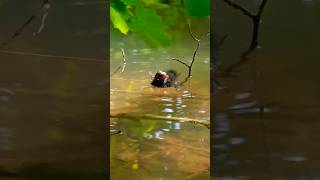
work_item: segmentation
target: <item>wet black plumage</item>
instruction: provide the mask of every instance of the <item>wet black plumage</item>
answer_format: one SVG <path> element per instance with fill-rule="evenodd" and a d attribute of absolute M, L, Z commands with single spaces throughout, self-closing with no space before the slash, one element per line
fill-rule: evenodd
<path fill-rule="evenodd" d="M 151 85 L 155 87 L 163 88 L 168 87 L 172 87 L 176 85 L 177 75 L 177 74 L 175 70 L 168 70 L 166 71 L 158 71 L 153 78 L 151 82 Z"/>

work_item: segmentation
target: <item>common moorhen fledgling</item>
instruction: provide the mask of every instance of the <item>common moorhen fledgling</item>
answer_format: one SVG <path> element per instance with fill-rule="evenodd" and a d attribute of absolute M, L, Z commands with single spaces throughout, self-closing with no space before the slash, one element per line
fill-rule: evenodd
<path fill-rule="evenodd" d="M 155 87 L 163 88 L 168 87 L 172 87 L 176 86 L 177 74 L 175 70 L 170 70 L 166 71 L 158 71 L 155 75 L 151 81 L 151 85 Z"/>

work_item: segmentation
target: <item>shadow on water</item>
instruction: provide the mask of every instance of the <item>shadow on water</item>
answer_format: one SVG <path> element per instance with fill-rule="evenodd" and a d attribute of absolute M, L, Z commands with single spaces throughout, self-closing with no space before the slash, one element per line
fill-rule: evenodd
<path fill-rule="evenodd" d="M 228 38 L 218 52 L 219 69 L 217 73 L 217 79 L 228 91 L 216 89 L 214 97 L 215 105 L 214 133 L 212 139 L 213 158 L 212 162 L 214 167 L 213 176 L 217 179 L 319 179 L 319 150 L 320 146 L 316 143 L 319 136 L 317 132 L 320 105 L 317 91 L 319 78 L 317 74 L 319 63 L 319 56 L 317 52 L 317 43 L 320 39 L 317 19 L 320 5 L 315 1 L 294 0 L 296 1 L 269 1 L 263 14 L 259 37 L 259 47 L 245 56 L 240 56 L 247 50 L 251 35 L 251 24 L 247 17 L 220 1 L 216 1 L 217 8 L 216 31 L 219 35 L 228 34 Z M 242 5 L 251 10 L 257 9 L 258 3 L 251 1 L 245 2 L 241 1 Z"/>
<path fill-rule="evenodd" d="M 24 26 L 14 39 L 7 41 L 34 13 L 38 11 L 41 6 L 41 1 L 36 0 L 28 1 L 10 1 L 0 0 L 0 7 L 0 42 L 9 42 L 0 49 L 0 130 L 0 179 L 102 179 L 106 177 L 106 137 L 105 118 L 106 98 L 104 88 L 106 73 L 105 29 L 104 20 L 105 11 L 103 5 L 104 1 L 82 1 L 82 5 L 74 1 L 52 1 L 49 13 L 46 18 L 44 27 L 40 29 L 42 16 L 38 16 Z"/>

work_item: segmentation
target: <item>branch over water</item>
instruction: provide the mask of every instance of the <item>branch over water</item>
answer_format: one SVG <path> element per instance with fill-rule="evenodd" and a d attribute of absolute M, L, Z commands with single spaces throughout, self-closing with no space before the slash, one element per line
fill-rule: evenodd
<path fill-rule="evenodd" d="M 45 22 L 47 18 L 49 12 L 50 6 L 51 8 L 50 1 L 48 0 L 43 0 L 41 7 L 42 8 L 29 17 L 27 21 L 19 28 L 14 32 L 12 36 L 7 39 L 8 40 L 0 44 L 0 48 L 3 48 L 7 46 L 8 45 L 20 35 L 21 35 L 23 31 L 28 25 L 32 23 L 37 16 L 42 13 L 42 18 L 40 26 L 37 32 L 34 33 L 34 35 L 36 35 L 40 33 L 44 27 L 45 26 Z"/>
<path fill-rule="evenodd" d="M 206 120 L 202 120 L 187 118 L 174 117 L 162 116 L 149 114 L 143 115 L 132 115 L 123 113 L 121 114 L 110 114 L 110 118 L 120 118 L 137 119 L 146 119 L 161 120 L 174 121 L 185 122 L 202 125 L 210 129 L 210 122 Z"/>
<path fill-rule="evenodd" d="M 253 24 L 253 30 L 251 43 L 250 47 L 253 48 L 257 47 L 258 45 L 258 38 L 259 28 L 261 16 L 268 0 L 263 0 L 259 7 L 257 14 L 255 14 L 251 13 L 251 12 L 240 5 L 233 2 L 229 0 L 223 0 L 225 3 L 234 8 L 241 11 L 243 14 L 247 16 L 252 20 Z"/>
<path fill-rule="evenodd" d="M 120 74 L 121 73 L 123 73 L 125 69 L 126 63 L 126 56 L 123 48 L 121 48 L 122 55 L 122 59 L 121 63 L 118 67 L 113 73 L 112 75 L 116 74 L 121 68 Z"/>
<path fill-rule="evenodd" d="M 202 37 L 204 36 L 201 36 L 201 38 L 198 38 L 192 33 L 191 28 L 189 23 L 188 27 L 189 29 L 189 33 L 192 38 L 197 42 L 197 45 L 194 51 L 191 63 L 190 64 L 189 66 L 187 63 L 186 63 L 176 58 L 171 58 L 171 60 L 174 60 L 184 65 L 188 68 L 188 76 L 179 84 L 181 85 L 188 81 L 188 80 L 191 76 L 192 67 L 194 63 L 197 52 L 199 50 L 200 46 L 200 42 Z M 208 35 L 211 33 L 208 33 L 204 35 Z"/>

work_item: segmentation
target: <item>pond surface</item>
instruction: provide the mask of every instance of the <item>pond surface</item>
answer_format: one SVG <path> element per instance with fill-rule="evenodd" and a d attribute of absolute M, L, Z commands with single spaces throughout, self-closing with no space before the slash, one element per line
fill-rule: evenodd
<path fill-rule="evenodd" d="M 214 169 L 213 176 L 217 179 L 233 179 L 237 180 L 248 179 L 270 180 L 303 179 L 320 179 L 319 159 L 320 145 L 317 141 L 320 137 L 319 131 L 320 107 L 319 95 L 320 81 L 319 70 L 320 65 L 318 47 L 320 36 L 319 14 L 320 6 L 319 1 L 308 0 L 284 0 L 282 1 L 268 1 L 263 15 L 259 38 L 261 46 L 248 56 L 248 60 L 232 70 L 229 76 L 218 73 L 218 79 L 223 86 L 227 87 L 227 90 L 220 90 L 216 89 L 214 97 L 215 110 L 214 131 L 212 142 L 213 156 L 212 165 Z M 239 61 L 241 53 L 247 49 L 251 40 L 251 21 L 240 12 L 228 6 L 221 1 L 216 1 L 216 35 L 221 38 L 228 33 L 228 37 L 218 53 L 218 63 L 222 70 Z M 257 8 L 259 1 L 238 1 L 253 12 Z"/>
<path fill-rule="evenodd" d="M 111 179 L 124 179 L 128 177 L 141 180 L 162 179 L 209 179 L 210 172 L 210 130 L 206 127 L 200 124 L 196 124 L 169 119 L 172 118 L 186 118 L 200 120 L 210 122 L 210 81 L 209 64 L 210 66 L 209 37 L 203 40 L 201 47 L 196 58 L 192 72 L 193 76 L 190 81 L 177 88 L 164 88 L 166 89 L 152 88 L 150 84 L 151 75 L 154 75 L 156 71 L 161 70 L 175 69 L 180 74 L 178 78 L 182 81 L 188 72 L 185 66 L 175 61 L 170 60 L 170 58 L 179 58 L 188 63 L 191 59 L 196 44 L 186 33 L 184 42 L 179 42 L 170 48 L 152 49 L 138 41 L 133 41 L 138 37 L 130 37 L 122 38 L 116 35 L 111 35 L 111 74 L 121 62 L 122 56 L 120 48 L 124 48 L 127 59 L 127 63 L 124 72 L 113 74 L 110 81 L 110 113 L 116 117 L 111 119 L 112 129 L 122 130 L 120 134 L 111 136 Z M 115 116 L 124 114 L 127 116 L 118 118 Z M 159 116 L 164 118 L 156 119 L 151 117 Z"/>
<path fill-rule="evenodd" d="M 107 138 L 106 123 L 106 91 L 107 53 L 106 46 L 104 1 L 83 0 L 80 4 L 76 1 L 53 0 L 45 25 L 40 34 L 32 35 L 39 30 L 41 22 L 41 15 L 36 18 L 12 41 L 6 47 L 0 48 L 0 179 L 100 179 L 106 179 Z M 15 0 L 0 0 L 0 43 L 4 42 L 18 30 L 41 6 L 40 1 L 36 0 L 25 1 Z"/>

